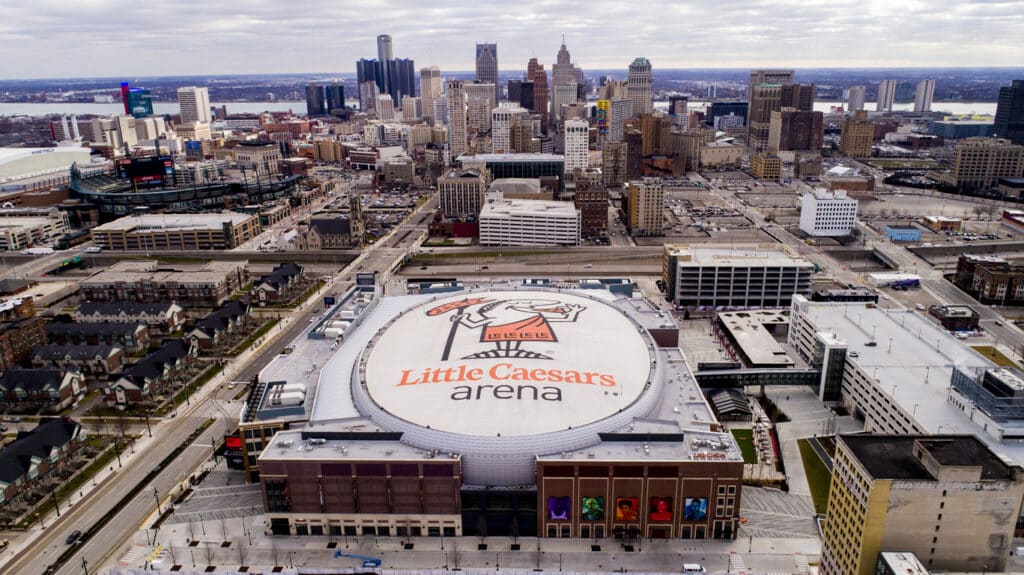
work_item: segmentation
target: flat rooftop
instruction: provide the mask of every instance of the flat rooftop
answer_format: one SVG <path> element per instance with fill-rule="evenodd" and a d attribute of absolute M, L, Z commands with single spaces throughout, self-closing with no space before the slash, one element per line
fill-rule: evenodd
<path fill-rule="evenodd" d="M 757 311 L 726 312 L 718 314 L 720 325 L 728 332 L 744 354 L 754 366 L 788 367 L 794 365 L 794 361 L 788 356 L 784 348 L 766 328 L 764 324 L 788 324 L 790 319 L 787 311 Z"/>
<path fill-rule="evenodd" d="M 151 214 L 127 216 L 93 228 L 93 232 L 114 232 L 118 231 L 135 232 L 161 232 L 177 230 L 186 231 L 192 229 L 214 229 L 219 231 L 224 223 L 238 225 L 257 216 L 250 214 L 231 212 L 222 213 L 192 214 Z"/>
<path fill-rule="evenodd" d="M 914 453 L 915 445 L 919 445 L 943 467 L 980 467 L 982 480 L 1008 480 L 1012 478 L 1012 469 L 974 435 L 959 435 L 938 437 L 914 435 L 842 435 L 839 439 L 848 446 L 855 457 L 874 479 L 913 480 L 938 480 L 921 463 Z"/>
<path fill-rule="evenodd" d="M 459 157 L 458 161 L 462 163 L 478 163 L 482 162 L 487 163 L 516 162 L 564 162 L 565 156 L 558 154 L 536 153 L 509 153 L 505 154 L 487 154 L 465 155 Z"/>
<path fill-rule="evenodd" d="M 848 346 L 848 351 L 857 353 L 857 357 L 849 357 L 868 375 L 875 378 L 885 394 L 890 395 L 909 413 L 913 413 L 916 423 L 931 433 L 961 433 L 982 433 L 981 429 L 962 412 L 946 400 L 954 365 L 969 368 L 990 368 L 995 366 L 920 313 L 903 309 L 883 309 L 868 303 L 810 302 L 805 315 L 815 325 L 818 332 L 828 334 Z"/>
<path fill-rule="evenodd" d="M 678 246 L 670 248 L 670 253 L 678 257 L 680 266 L 725 267 L 769 266 L 776 267 L 813 267 L 808 261 L 794 256 L 789 252 L 774 244 L 738 244 L 734 246 L 726 245 L 698 245 Z"/>
<path fill-rule="evenodd" d="M 546 216 L 571 218 L 576 216 L 578 212 L 573 203 L 557 201 L 518 199 L 500 199 L 486 202 L 482 209 L 479 218 L 480 219 L 499 217 L 524 216 L 529 217 Z"/>
<path fill-rule="evenodd" d="M 173 281 L 180 283 L 218 283 L 224 280 L 225 276 L 247 265 L 247 261 L 213 261 L 198 265 L 167 265 L 151 260 L 127 260 L 120 261 L 81 281 L 89 284 L 123 282 L 130 283 L 143 280 L 158 283 Z"/>

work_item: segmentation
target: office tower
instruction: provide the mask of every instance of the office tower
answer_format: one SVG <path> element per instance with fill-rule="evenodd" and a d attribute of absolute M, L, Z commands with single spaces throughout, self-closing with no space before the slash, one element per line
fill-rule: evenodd
<path fill-rule="evenodd" d="M 579 88 L 583 88 L 582 92 L 585 94 L 585 82 L 582 70 L 572 63 L 570 54 L 565 44 L 563 36 L 563 42 L 556 56 L 556 62 L 552 66 L 552 89 L 573 83 Z M 580 92 L 578 88 L 577 96 L 580 100 Z"/>
<path fill-rule="evenodd" d="M 380 94 L 378 85 L 372 80 L 359 84 L 359 92 L 360 110 L 369 114 L 375 113 L 377 99 Z"/>
<path fill-rule="evenodd" d="M 669 97 L 668 113 L 672 118 L 672 123 L 678 127 L 687 128 L 689 123 L 688 102 L 688 96 L 680 95 L 673 95 Z"/>
<path fill-rule="evenodd" d="M 788 84 L 793 83 L 794 77 L 794 71 L 787 69 L 756 69 L 750 71 L 750 79 L 748 91 L 748 99 L 752 97 L 753 91 L 753 87 L 759 84 Z"/>
<path fill-rule="evenodd" d="M 307 115 L 311 117 L 330 114 L 333 111 L 341 110 L 345 108 L 344 97 L 344 87 L 336 82 L 329 85 L 310 84 L 305 87 Z"/>
<path fill-rule="evenodd" d="M 751 95 L 748 116 L 747 144 L 752 153 L 764 151 L 767 147 L 772 112 L 781 109 L 781 97 L 782 85 L 762 83 L 751 86 Z"/>
<path fill-rule="evenodd" d="M 539 119 L 535 116 L 526 115 L 521 117 L 513 118 L 509 128 L 510 148 L 511 153 L 541 153 L 541 140 L 534 135 L 539 131 L 537 126 Z M 492 132 L 492 142 L 495 140 Z"/>
<path fill-rule="evenodd" d="M 994 124 L 994 132 L 996 136 L 1010 140 L 1013 144 L 1024 145 L 1024 80 L 1013 80 L 1010 86 L 1000 88 Z"/>
<path fill-rule="evenodd" d="M 915 87 L 913 83 L 904 81 L 905 82 L 897 82 L 895 89 L 895 101 L 898 102 L 904 103 L 913 101 L 915 94 Z"/>
<path fill-rule="evenodd" d="M 850 87 L 848 91 L 847 108 L 850 111 L 864 110 L 866 88 L 862 85 Z"/>
<path fill-rule="evenodd" d="M 324 114 L 325 112 L 324 92 L 321 86 L 317 84 L 310 84 L 305 87 L 305 95 L 307 112 L 307 116 L 311 117 Z"/>
<path fill-rule="evenodd" d="M 665 196 L 663 188 L 659 179 L 645 178 L 638 181 L 634 180 L 627 182 L 626 201 L 626 223 L 631 235 L 642 236 L 661 235 L 663 231 Z"/>
<path fill-rule="evenodd" d="M 453 169 L 437 179 L 439 208 L 446 217 L 456 217 L 475 216 L 479 215 L 484 199 L 484 193 L 488 184 L 489 176 L 486 170 L 474 169 L 457 170 Z"/>
<path fill-rule="evenodd" d="M 626 176 L 627 180 L 634 180 L 640 178 L 642 174 L 642 132 L 638 129 L 630 127 L 624 130 L 623 140 L 626 145 Z"/>
<path fill-rule="evenodd" d="M 820 152 L 823 144 L 824 130 L 823 113 L 819 112 L 799 110 L 791 107 L 784 107 L 780 110 L 772 112 L 771 116 L 767 149 L 769 153 L 778 154 L 782 152 L 811 151 Z"/>
<path fill-rule="evenodd" d="M 468 134 L 467 129 L 467 115 L 466 94 L 464 88 L 464 82 L 460 80 L 447 80 L 445 87 L 445 98 L 448 115 L 448 141 L 450 156 L 453 162 L 466 151 Z"/>
<path fill-rule="evenodd" d="M 743 125 L 747 125 L 749 106 L 749 102 L 713 102 L 708 108 L 705 119 L 705 123 L 714 127 L 716 118 L 723 116 L 735 115 L 742 118 Z"/>
<path fill-rule="evenodd" d="M 534 110 L 534 85 L 532 81 L 526 80 L 510 80 L 507 85 L 508 87 L 508 100 L 519 105 L 528 110 Z"/>
<path fill-rule="evenodd" d="M 564 130 L 565 168 L 566 174 L 570 174 L 576 169 L 585 170 L 589 164 L 589 124 L 586 120 L 567 120 L 564 124 Z"/>
<path fill-rule="evenodd" d="M 963 190 L 987 190 L 993 187 L 1000 178 L 1019 178 L 1024 172 L 1024 146 L 1014 144 L 1008 139 L 976 137 L 959 140 L 954 149 L 952 169 L 949 174 L 949 183 Z"/>
<path fill-rule="evenodd" d="M 843 121 L 840 142 L 840 153 L 846 156 L 856 158 L 871 158 L 874 135 L 874 123 L 867 119 L 867 111 L 857 110 L 852 117 Z"/>
<path fill-rule="evenodd" d="M 497 47 L 496 43 L 476 43 L 476 81 L 483 83 L 490 83 L 494 85 L 494 100 L 495 106 L 500 99 L 500 85 L 498 82 L 498 64 Z"/>
<path fill-rule="evenodd" d="M 845 236 L 850 234 L 856 226 L 856 220 L 858 203 L 856 199 L 848 197 L 846 191 L 841 189 L 833 191 L 829 191 L 823 188 L 818 188 L 809 193 L 805 193 L 801 198 L 801 204 L 799 225 L 801 230 L 810 236 Z"/>
<path fill-rule="evenodd" d="M 345 102 L 344 86 L 336 82 L 332 82 L 332 84 L 325 86 L 325 97 L 326 113 L 330 114 L 337 110 L 342 110 L 346 107 Z"/>
<path fill-rule="evenodd" d="M 528 63 L 527 74 L 527 79 L 533 83 L 534 87 L 534 107 L 530 110 L 540 114 L 541 118 L 541 127 L 542 133 L 547 134 L 548 130 L 548 88 L 547 75 L 543 65 L 539 64 L 536 58 L 531 58 Z"/>
<path fill-rule="evenodd" d="M 382 94 L 378 96 L 376 104 L 376 112 L 378 119 L 388 121 L 395 119 L 395 111 L 394 102 L 389 94 Z"/>
<path fill-rule="evenodd" d="M 150 90 L 138 88 L 130 88 L 127 93 L 126 108 L 129 108 L 129 114 L 136 118 L 142 118 L 154 115 L 153 114 L 152 98 Z"/>
<path fill-rule="evenodd" d="M 602 169 L 602 183 L 608 187 L 618 187 L 624 184 L 627 180 L 626 168 L 627 156 L 627 144 L 621 141 L 617 142 L 608 141 L 603 144 L 601 151 Z"/>
<path fill-rule="evenodd" d="M 394 101 L 399 101 L 406 96 L 416 96 L 415 67 L 414 61 L 410 59 L 395 59 L 391 61 L 391 76 L 392 88 L 390 92 Z"/>
<path fill-rule="evenodd" d="M 879 84 L 876 111 L 883 112 L 892 112 L 895 99 L 896 80 L 884 80 Z"/>
<path fill-rule="evenodd" d="M 879 552 L 897 550 L 916 554 L 929 569 L 959 572 L 1002 572 L 1005 568 L 1024 491 L 1024 470 L 1009 463 L 972 435 L 842 435 L 837 437 L 828 507 L 822 538 L 821 575 L 875 575 Z"/>
<path fill-rule="evenodd" d="M 632 113 L 632 103 L 629 99 L 623 98 L 611 99 L 609 113 L 607 141 L 612 142 L 623 142 L 623 132 L 625 123 Z"/>
<path fill-rule="evenodd" d="M 209 123 L 213 120 L 211 115 L 208 88 L 191 86 L 178 88 L 177 92 L 179 103 L 181 119 L 182 124 L 187 124 L 191 122 Z"/>
<path fill-rule="evenodd" d="M 792 107 L 802 111 L 812 111 L 816 93 L 816 84 L 782 84 L 780 94 L 780 107 Z"/>
<path fill-rule="evenodd" d="M 375 81 L 380 93 L 392 95 L 392 102 L 401 102 L 404 96 L 415 96 L 415 68 L 413 60 L 407 59 L 397 59 L 393 57 L 391 36 L 385 34 L 377 36 L 378 59 L 374 60 L 361 59 L 356 62 L 357 74 L 357 83 L 361 85 L 368 81 Z"/>
<path fill-rule="evenodd" d="M 480 134 L 487 134 L 490 130 L 491 111 L 498 105 L 493 100 L 495 91 L 493 84 L 474 81 L 472 82 L 464 82 L 464 90 L 466 95 L 467 109 L 467 127 L 470 131 Z"/>
<path fill-rule="evenodd" d="M 930 112 L 934 93 L 935 81 L 930 79 L 919 81 L 916 89 L 914 99 L 914 112 Z"/>
<path fill-rule="evenodd" d="M 816 88 L 814 84 L 805 85 L 799 84 L 775 84 L 761 83 L 751 87 L 751 97 L 747 120 L 748 129 L 747 134 L 748 146 L 752 152 L 757 153 L 767 149 L 771 118 L 772 112 L 778 111 L 785 107 L 790 107 L 804 111 L 812 111 Z"/>
<path fill-rule="evenodd" d="M 491 130 L 491 147 L 492 153 L 512 153 L 512 126 L 522 119 L 528 117 L 529 113 L 525 108 L 517 106 L 503 106 L 492 109 Z"/>
<path fill-rule="evenodd" d="M 650 62 L 646 58 L 638 57 L 629 66 L 627 85 L 628 98 L 632 103 L 632 112 L 631 117 L 637 117 L 641 114 L 652 110 L 652 70 Z"/>
<path fill-rule="evenodd" d="M 406 96 L 401 103 L 402 119 L 405 120 L 417 118 L 421 118 L 423 115 L 421 98 Z"/>
<path fill-rule="evenodd" d="M 751 154 L 749 158 L 749 163 L 752 174 L 757 180 L 766 181 L 778 181 L 781 179 L 782 165 L 782 160 L 778 156 L 764 152 L 756 154 Z"/>
<path fill-rule="evenodd" d="M 553 92 L 552 97 L 552 120 L 555 125 L 562 121 L 565 108 L 569 106 L 577 101 L 577 86 L 574 80 L 568 83 L 560 85 L 554 85 L 552 89 Z"/>
<path fill-rule="evenodd" d="M 390 35 L 385 34 L 377 35 L 377 40 L 378 60 L 382 62 L 394 59 L 393 58 L 392 45 L 392 39 Z"/>
<path fill-rule="evenodd" d="M 671 118 L 663 115 L 659 112 L 651 112 L 640 115 L 639 124 L 642 136 L 642 156 L 648 156 L 666 154 L 670 146 Z"/>
<path fill-rule="evenodd" d="M 440 99 L 442 90 L 441 82 L 441 73 L 438 66 L 421 67 L 420 74 L 420 91 L 422 114 L 424 118 L 434 119 L 434 101 Z"/>

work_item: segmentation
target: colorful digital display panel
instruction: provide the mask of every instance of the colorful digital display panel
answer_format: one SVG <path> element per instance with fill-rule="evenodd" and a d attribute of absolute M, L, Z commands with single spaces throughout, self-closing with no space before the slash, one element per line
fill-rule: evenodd
<path fill-rule="evenodd" d="M 550 496 L 547 501 L 548 519 L 553 521 L 564 520 L 569 520 L 569 516 L 571 504 L 569 497 Z"/>
<path fill-rule="evenodd" d="M 583 497 L 581 504 L 581 513 L 583 521 L 600 521 L 605 519 L 605 502 L 604 497 Z"/>
<path fill-rule="evenodd" d="M 596 103 L 595 117 L 597 129 L 601 135 L 607 136 L 610 117 L 610 110 L 611 104 L 610 100 L 598 100 Z"/>
<path fill-rule="evenodd" d="M 708 498 L 686 498 L 683 514 L 684 521 L 702 521 L 707 518 Z"/>
<path fill-rule="evenodd" d="M 616 521 L 638 521 L 639 502 L 639 498 L 617 498 L 616 502 L 615 517 Z"/>
<path fill-rule="evenodd" d="M 650 497 L 649 516 L 649 520 L 653 522 L 670 522 L 673 517 L 673 498 L 669 497 Z"/>

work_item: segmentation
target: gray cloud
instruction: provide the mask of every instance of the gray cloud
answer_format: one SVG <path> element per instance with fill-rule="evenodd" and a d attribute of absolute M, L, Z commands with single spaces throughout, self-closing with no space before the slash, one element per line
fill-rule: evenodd
<path fill-rule="evenodd" d="M 837 0 L 829 2 L 786 0 L 653 0 L 642 3 L 602 0 L 572 3 L 549 0 L 523 0 L 518 2 L 383 0 L 356 1 L 204 0 L 131 1 L 3 0 L 0 4 L 0 78 L 302 72 L 351 73 L 358 57 L 375 57 L 375 35 L 386 32 L 393 36 L 395 56 L 414 58 L 418 66 L 433 63 L 449 70 L 471 70 L 474 41 L 498 41 L 501 69 L 522 69 L 532 55 L 550 66 L 564 34 L 575 61 L 584 68 L 625 68 L 634 56 L 644 55 L 660 68 L 787 66 L 797 67 L 834 66 L 1019 66 L 1024 59 L 1020 30 L 1024 29 L 1024 1 L 886 0 Z"/>

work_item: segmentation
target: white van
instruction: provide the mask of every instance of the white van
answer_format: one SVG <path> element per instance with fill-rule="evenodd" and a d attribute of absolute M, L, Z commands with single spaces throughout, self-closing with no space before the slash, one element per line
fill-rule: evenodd
<path fill-rule="evenodd" d="M 705 569 L 703 568 L 701 564 L 693 563 L 683 563 L 682 573 L 706 573 Z"/>

